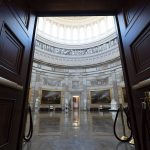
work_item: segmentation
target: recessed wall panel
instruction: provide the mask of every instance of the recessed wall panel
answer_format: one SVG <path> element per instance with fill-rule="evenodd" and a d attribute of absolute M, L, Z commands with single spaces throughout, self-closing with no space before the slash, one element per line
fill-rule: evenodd
<path fill-rule="evenodd" d="M 133 42 L 131 46 L 132 58 L 133 59 L 136 71 L 137 74 L 142 72 L 148 69 L 149 69 L 150 63 L 150 26 L 148 26 L 144 32 Z"/>
<path fill-rule="evenodd" d="M 21 65 L 24 51 L 24 47 L 23 45 L 13 33 L 8 26 L 4 23 L 3 28 L 2 26 L 1 38 L 1 42 L 3 43 L 0 47 L 0 54 L 1 52 L 0 59 L 0 63 L 2 64 L 3 68 L 4 68 L 9 71 L 14 73 L 15 74 L 20 74 Z"/>
<path fill-rule="evenodd" d="M 8 144 L 10 135 L 13 116 L 14 104 L 15 100 L 8 99 L 4 99 L 0 98 L 0 114 L 4 114 L 6 115 L 1 115 L 0 122 L 0 147 L 1 147 Z"/>

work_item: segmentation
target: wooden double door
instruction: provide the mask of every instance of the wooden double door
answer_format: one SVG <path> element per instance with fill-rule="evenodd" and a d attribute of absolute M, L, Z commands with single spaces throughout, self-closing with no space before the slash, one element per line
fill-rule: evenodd
<path fill-rule="evenodd" d="M 136 146 L 136 150 L 150 150 L 150 1 L 137 2 L 129 7 L 123 9 L 123 11 L 118 14 L 117 17 L 118 28 L 120 37 L 120 41 L 121 51 L 122 62 L 124 69 L 125 76 L 128 96 L 129 96 L 129 106 L 131 111 L 132 123 L 132 127 L 134 135 Z"/>
<path fill-rule="evenodd" d="M 12 0 L 14 1 L 0 1 L 0 150 L 14 150 L 19 149 L 22 143 L 23 120 L 25 111 L 27 88 L 30 71 L 30 62 L 32 54 L 31 50 L 34 30 L 35 24 L 35 15 L 32 14 L 28 8 L 25 1 L 18 1 Z"/>
<path fill-rule="evenodd" d="M 14 150 L 21 149 L 22 139 L 22 135 L 24 124 L 24 116 L 26 109 L 26 99 L 28 91 L 28 84 L 30 75 L 30 71 L 33 53 L 32 48 L 33 38 L 35 27 L 35 15 L 32 14 L 25 0 L 21 1 L 13 0 L 7 0 L 3 1 L 0 1 L 0 150 Z M 144 91 L 145 92 L 150 90 L 149 78 L 150 76 L 150 5 L 149 1 L 138 4 L 132 3 L 122 10 L 123 5 L 120 10 L 117 14 L 117 21 L 118 29 L 120 37 L 120 42 L 122 63 L 124 68 L 124 72 L 129 99 L 129 106 L 131 111 L 132 123 L 132 127 L 134 132 L 134 136 L 137 150 L 150 150 L 150 139 L 149 134 L 150 130 L 149 117 L 149 105 L 148 98 L 145 99 Z"/>

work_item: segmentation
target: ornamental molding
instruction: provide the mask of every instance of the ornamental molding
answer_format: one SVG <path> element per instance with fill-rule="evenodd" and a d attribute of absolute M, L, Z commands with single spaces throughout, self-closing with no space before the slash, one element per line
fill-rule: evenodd
<path fill-rule="evenodd" d="M 114 59 L 120 56 L 119 51 L 119 49 L 117 48 L 113 49 L 112 49 L 108 51 L 104 52 L 103 53 L 88 57 L 65 57 L 52 55 L 46 52 L 37 50 L 34 55 L 34 60 L 44 61 L 44 62 L 56 65 L 65 66 L 84 66 L 97 64 L 106 62 L 107 61 Z"/>
<path fill-rule="evenodd" d="M 101 54 L 105 52 L 105 51 L 109 51 L 114 49 L 115 48 L 113 47 L 118 48 L 117 38 L 115 38 L 110 41 L 94 47 L 83 49 L 68 49 L 55 47 L 41 42 L 37 40 L 36 41 L 36 45 L 35 49 L 38 51 L 39 49 L 39 51 L 43 51 L 53 55 L 56 55 L 61 56 L 59 55 L 68 56 L 79 56 L 77 57 L 84 56 L 89 56 L 97 54 Z"/>
<path fill-rule="evenodd" d="M 64 76 L 68 77 L 68 76 L 72 78 L 75 76 L 77 77 L 82 76 L 80 75 L 87 77 L 85 76 L 90 76 L 92 81 L 97 75 L 102 78 L 105 76 L 105 77 L 112 73 L 113 70 L 116 70 L 116 74 L 120 74 L 121 71 L 122 73 L 122 68 L 120 63 L 118 62 L 112 62 L 113 65 L 110 64 L 110 61 L 104 69 L 103 65 L 93 67 L 89 68 L 75 68 L 69 67 L 65 68 L 53 66 L 47 66 L 47 65 L 42 63 L 42 62 L 34 62 L 33 65 L 33 72 L 35 73 L 39 73 L 44 75 L 47 76 L 51 75 L 52 78 L 52 75 L 54 79 L 59 77 L 60 79 L 58 80 L 61 80 L 61 77 Z M 41 66 L 39 69 L 39 63 L 41 64 Z M 97 69 L 98 68 L 100 69 Z M 76 79 L 77 81 L 77 78 Z"/>
<path fill-rule="evenodd" d="M 113 39 L 117 38 L 117 32 L 113 32 L 108 35 L 107 36 L 97 40 L 97 41 L 90 43 L 75 45 L 72 44 L 72 45 L 60 43 L 61 42 L 56 42 L 50 39 L 44 34 L 43 33 L 43 32 L 38 31 L 37 35 L 36 36 L 36 40 L 37 40 L 45 44 L 50 45 L 54 47 L 68 49 L 84 49 L 94 47 L 108 42 L 112 40 Z"/>

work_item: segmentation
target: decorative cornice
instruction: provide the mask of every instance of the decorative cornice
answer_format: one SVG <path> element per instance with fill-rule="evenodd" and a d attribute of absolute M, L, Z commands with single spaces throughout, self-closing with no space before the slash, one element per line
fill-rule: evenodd
<path fill-rule="evenodd" d="M 98 55 L 93 56 L 89 57 L 71 57 L 73 58 L 69 57 L 65 57 L 52 55 L 43 51 L 35 51 L 34 59 L 37 60 L 45 61 L 45 62 L 56 65 L 67 66 L 84 66 L 103 63 L 104 62 L 119 57 L 120 53 L 119 55 L 119 49 L 112 49 L 114 50 L 107 51 Z"/>
<path fill-rule="evenodd" d="M 76 49 L 61 48 L 54 46 L 51 45 L 40 41 L 41 40 L 36 39 L 36 43 L 35 48 L 38 50 L 43 50 L 52 54 L 59 55 L 59 56 L 62 55 L 75 56 L 92 55 L 100 53 L 104 53 L 103 52 L 111 49 L 116 46 L 117 48 L 118 46 L 117 37 L 114 38 L 104 43 L 102 43 L 99 45 L 93 47 Z"/>

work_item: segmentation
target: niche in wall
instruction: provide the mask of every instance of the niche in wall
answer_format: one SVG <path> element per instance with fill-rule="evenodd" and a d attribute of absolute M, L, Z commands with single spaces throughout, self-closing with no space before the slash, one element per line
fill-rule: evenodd
<path fill-rule="evenodd" d="M 42 90 L 42 95 L 41 104 L 61 104 L 61 91 L 52 91 Z"/>
<path fill-rule="evenodd" d="M 112 102 L 111 101 L 110 94 L 110 90 L 102 90 L 98 91 L 92 91 L 90 92 L 91 98 L 91 104 L 104 104 Z"/>

